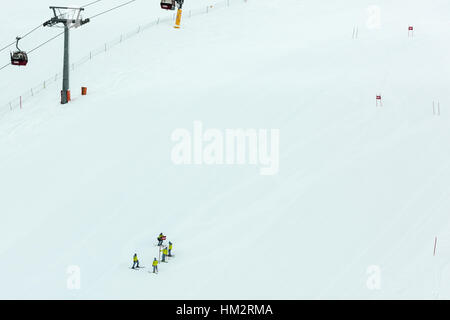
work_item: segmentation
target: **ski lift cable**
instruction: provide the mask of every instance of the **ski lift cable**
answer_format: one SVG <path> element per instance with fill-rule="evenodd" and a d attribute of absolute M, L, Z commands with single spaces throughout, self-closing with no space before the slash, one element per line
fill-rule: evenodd
<path fill-rule="evenodd" d="M 42 43 L 36 47 L 28 51 L 28 55 L 29 54 L 45 45 L 55 39 L 59 37 L 64 34 L 64 31 L 63 31 L 58 34 L 54 36 L 48 40 Z"/>
<path fill-rule="evenodd" d="M 26 33 L 18 38 L 22 39 L 26 37 L 43 26 L 44 25 L 40 24 L 38 26 L 34 28 L 30 31 Z M 0 52 L 7 49 L 13 45 L 16 44 L 16 41 L 14 41 L 7 45 L 2 48 L 0 48 Z M 102 1 L 103 0 L 95 0 L 97 1 L 93 1 L 87 4 L 82 6 L 82 8 L 84 8 L 95 4 Z"/>
<path fill-rule="evenodd" d="M 10 63 L 9 63 L 5 65 L 1 67 L 0 66 L 0 70 L 2 70 L 11 65 Z"/>
<path fill-rule="evenodd" d="M 24 35 L 20 37 L 22 39 L 29 35 L 40 28 L 44 26 L 41 24 L 40 25 L 36 27 Z"/>
<path fill-rule="evenodd" d="M 37 30 L 41 27 L 43 27 L 43 26 L 41 23 L 40 25 L 34 28 L 33 29 L 22 36 L 18 37 L 21 39 L 25 38 L 26 37 L 32 33 Z M 0 52 L 8 48 L 16 43 L 16 41 L 13 42 L 4 47 L 0 49 Z"/>
<path fill-rule="evenodd" d="M 122 4 L 109 9 L 105 11 L 99 13 L 90 17 L 89 19 L 92 19 L 99 16 L 107 13 L 122 7 L 132 3 L 138 0 L 131 0 Z"/>
<path fill-rule="evenodd" d="M 35 51 L 36 50 L 40 48 L 48 43 L 64 34 L 64 31 L 63 31 L 58 34 L 54 36 L 46 41 L 42 43 L 36 47 L 28 51 L 28 55 Z M 4 69 L 10 65 L 11 65 L 9 62 L 8 64 L 1 67 L 0 66 L 0 71 Z"/>
<path fill-rule="evenodd" d="M 106 13 L 124 6 L 136 1 L 138 0 L 132 0 L 117 6 L 105 11 L 95 15 L 90 18 L 91 19 L 95 17 L 99 16 Z M 44 26 L 41 23 L 40 25 L 34 28 L 30 31 L 26 33 L 22 36 L 20 38 L 22 39 L 26 37 L 40 28 Z M 16 44 L 16 41 L 14 41 L 0 49 L 0 53 L 1 52 L 7 49 L 13 45 Z M 85 4 L 87 5 L 82 6 L 82 8 L 84 8 L 95 4 L 102 1 L 103 0 L 98 0 Z"/>
<path fill-rule="evenodd" d="M 56 35 L 32 49 L 28 51 L 28 55 L 45 45 L 64 34 L 64 30 Z M 93 16 L 90 19 L 107 13 L 113 10 L 120 8 L 133 2 L 138 1 L 136 0 L 132 0 L 112 8 L 100 13 Z M 33 32 L 42 26 L 41 24 L 40 26 L 35 28 L 26 34 L 24 35 L 26 36 Z M 103 0 L 98 0 L 86 5 L 90 5 L 98 2 Z M 9 64 L 2 67 L 0 67 L 0 70 L 2 70 L 8 66 L 11 64 Z M 4 48 L 7 48 L 16 43 L 17 42 L 15 42 Z M 69 27 L 72 28 L 73 26 Z M 0 50 L 1 51 L 5 49 Z"/>
<path fill-rule="evenodd" d="M 16 41 L 13 42 L 0 49 L 0 52 L 4 50 L 5 50 L 10 47 L 16 43 Z"/>
<path fill-rule="evenodd" d="M 46 41 L 42 43 L 36 47 L 28 51 L 28 55 L 29 54 L 45 45 L 50 42 L 64 34 L 65 31 L 63 31 L 59 33 Z M 72 25 L 68 28 L 70 29 L 74 27 L 76 27 L 75 23 L 74 25 Z"/>
<path fill-rule="evenodd" d="M 97 0 L 95 1 L 94 1 L 85 5 L 84 5 L 80 7 L 85 8 L 92 5 L 97 3 L 103 0 Z"/>

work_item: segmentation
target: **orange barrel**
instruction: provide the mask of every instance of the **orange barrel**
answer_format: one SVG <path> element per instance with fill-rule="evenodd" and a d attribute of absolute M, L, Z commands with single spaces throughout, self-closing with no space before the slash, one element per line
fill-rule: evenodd
<path fill-rule="evenodd" d="M 81 93 L 83 96 L 87 95 L 87 87 L 81 87 Z"/>
<path fill-rule="evenodd" d="M 67 100 L 68 102 L 71 101 L 71 95 L 70 90 L 67 90 Z"/>

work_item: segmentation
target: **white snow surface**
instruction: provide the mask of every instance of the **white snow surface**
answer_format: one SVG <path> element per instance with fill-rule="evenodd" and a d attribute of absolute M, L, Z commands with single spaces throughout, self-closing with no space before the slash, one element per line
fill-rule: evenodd
<path fill-rule="evenodd" d="M 71 72 L 72 103 L 59 105 L 59 81 L 0 119 L 0 299 L 344 299 L 423 299 L 450 298 L 450 147 L 450 57 L 449 53 L 450 7 L 449 0 L 283 0 L 231 0 L 231 6 L 188 18 L 187 11 L 213 5 L 214 1 L 186 0 L 181 30 L 177 30 L 167 21 L 142 32 Z M 171 160 L 171 133 L 178 128 L 191 129 L 197 119 L 207 128 L 259 128 L 280 130 L 280 169 L 277 175 L 263 177 L 253 165 L 175 165 Z M 95 48 L 140 24 L 171 13 L 161 12 L 158 0 L 139 1 L 93 20 L 85 26 L 71 31 L 71 59 L 76 60 Z M 0 106 L 37 83 L 62 70 L 62 37 L 31 54 L 29 66 L 24 68 L 10 67 L 0 71 Z M 2 4 L 0 41 L 5 44 L 52 16 L 48 5 L 74 5 L 70 1 L 25 0 L 26 5 L 13 2 Z M 157 256 L 156 236 L 163 231 L 174 244 L 175 258 L 160 266 L 159 275 L 148 274 L 153 257 Z M 22 48 L 33 47 L 62 30 L 45 28 L 22 40 Z M 378 5 L 382 20 L 379 28 L 367 28 L 369 6 Z M 67 287 L 69 266 L 80 267 L 80 289 L 72 290 Z M 380 287 L 372 291 L 367 285 L 371 265 L 380 267 Z M 86 9 L 86 17 L 122 2 L 105 0 Z M 135 251 L 146 268 L 135 272 L 129 269 Z M 440 101 L 441 116 L 432 114 L 432 101 Z M 9 51 L 0 52 L 1 65 L 8 63 Z M 383 107 L 375 108 L 375 94 L 383 96 Z M 414 37 L 407 38 L 408 24 L 415 27 Z M 352 27 L 359 26 L 358 39 L 352 39 Z M 80 96 L 80 86 L 88 86 L 88 96 Z M 436 256 L 432 251 L 437 236 Z"/>

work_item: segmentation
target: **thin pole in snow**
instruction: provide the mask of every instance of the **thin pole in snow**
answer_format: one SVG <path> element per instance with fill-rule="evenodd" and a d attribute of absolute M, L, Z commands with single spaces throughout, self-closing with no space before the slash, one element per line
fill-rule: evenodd
<path fill-rule="evenodd" d="M 433 256 L 435 256 L 436 250 L 437 241 L 437 237 L 435 237 L 434 245 Z"/>
<path fill-rule="evenodd" d="M 358 26 L 354 26 L 353 28 L 352 39 L 357 39 L 358 37 Z"/>
<path fill-rule="evenodd" d="M 440 116 L 440 101 L 435 102 L 434 100 L 432 105 L 433 111 L 433 115 Z"/>
<path fill-rule="evenodd" d="M 20 109 L 22 109 L 22 96 L 20 96 L 19 100 L 20 98 Z"/>

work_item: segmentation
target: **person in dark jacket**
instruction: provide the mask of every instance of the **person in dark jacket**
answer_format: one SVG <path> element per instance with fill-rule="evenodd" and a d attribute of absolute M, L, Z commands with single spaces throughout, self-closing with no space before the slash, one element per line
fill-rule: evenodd
<path fill-rule="evenodd" d="M 162 245 L 165 238 L 166 237 L 162 234 L 164 233 L 160 233 L 160 234 L 157 239 L 158 241 L 158 246 L 161 246 Z"/>

